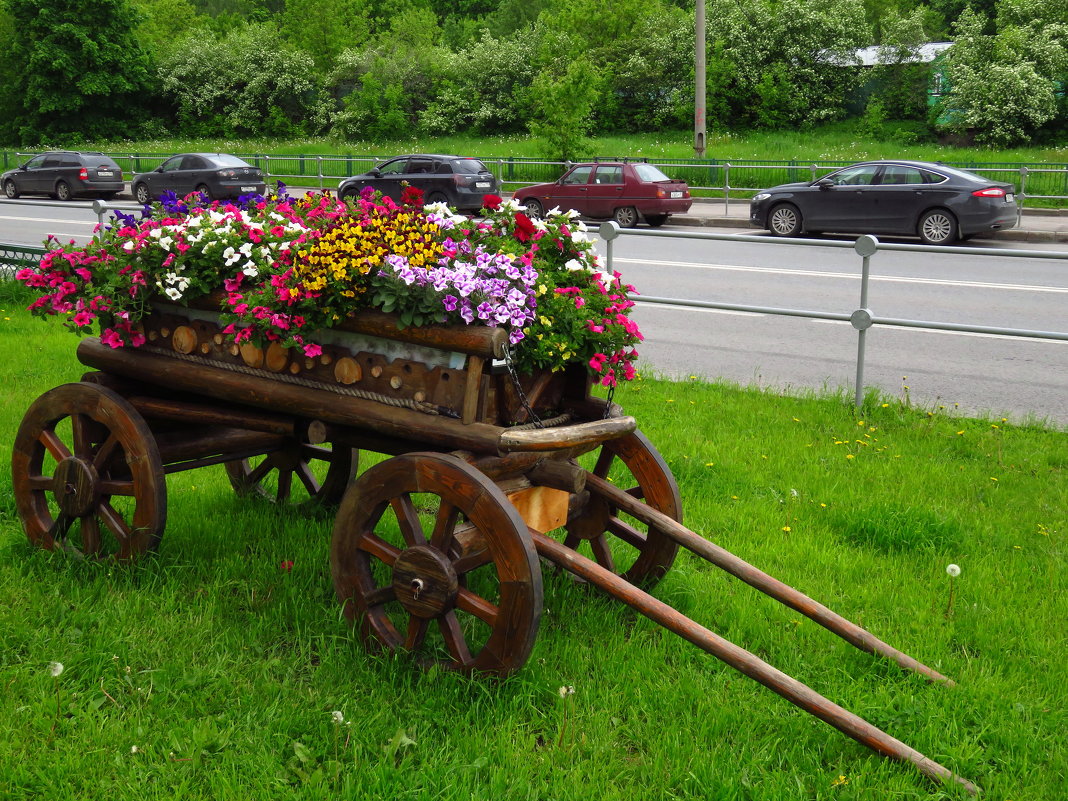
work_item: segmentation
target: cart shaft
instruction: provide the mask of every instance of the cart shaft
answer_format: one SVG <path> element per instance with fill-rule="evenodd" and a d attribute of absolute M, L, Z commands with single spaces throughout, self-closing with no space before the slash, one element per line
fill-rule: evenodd
<path fill-rule="evenodd" d="M 854 714 L 835 704 L 803 684 L 693 621 L 665 603 L 635 587 L 624 579 L 562 544 L 535 531 L 529 530 L 539 555 L 588 582 L 761 684 L 865 746 L 884 756 L 911 763 L 924 775 L 941 782 L 956 781 L 973 795 L 979 790 L 973 783 L 959 776 Z"/>

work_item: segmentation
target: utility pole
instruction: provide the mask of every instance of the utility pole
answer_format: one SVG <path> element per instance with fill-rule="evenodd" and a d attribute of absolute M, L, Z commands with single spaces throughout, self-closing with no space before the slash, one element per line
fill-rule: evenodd
<path fill-rule="evenodd" d="M 694 145 L 695 157 L 704 158 L 706 149 L 706 58 L 705 35 L 705 0 L 696 0 L 695 17 L 695 105 L 694 128 Z"/>

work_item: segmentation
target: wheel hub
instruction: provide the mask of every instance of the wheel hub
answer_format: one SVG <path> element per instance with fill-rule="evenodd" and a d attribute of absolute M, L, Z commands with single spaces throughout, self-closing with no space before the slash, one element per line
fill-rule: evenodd
<path fill-rule="evenodd" d="M 95 469 L 92 465 L 76 457 L 69 457 L 59 462 L 53 477 L 53 493 L 58 506 L 63 513 L 71 517 L 80 517 L 86 515 L 97 505 L 98 499 L 97 487 L 99 478 Z"/>
<path fill-rule="evenodd" d="M 459 587 L 458 578 L 450 562 L 441 552 L 428 546 L 418 546 L 404 550 L 394 562 L 392 586 L 397 599 L 408 612 L 417 617 L 429 619 L 439 617 L 450 611 L 454 606 Z"/>

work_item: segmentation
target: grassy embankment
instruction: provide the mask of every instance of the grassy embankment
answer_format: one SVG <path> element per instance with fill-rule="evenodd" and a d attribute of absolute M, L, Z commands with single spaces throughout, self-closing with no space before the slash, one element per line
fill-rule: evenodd
<path fill-rule="evenodd" d="M 0 796 L 7 799 L 435 799 L 923 799 L 964 797 L 959 789 L 937 789 L 909 767 L 880 758 L 622 606 L 546 570 L 545 613 L 532 659 L 515 677 L 500 683 L 417 669 L 406 660 L 367 655 L 341 620 L 328 575 L 329 518 L 306 518 L 233 495 L 220 467 L 173 475 L 168 481 L 170 518 L 159 554 L 133 567 L 82 563 L 30 548 L 20 529 L 7 470 L 0 473 Z M 860 415 L 844 398 L 793 397 L 698 382 L 675 384 L 645 378 L 616 395 L 666 457 L 681 486 L 688 525 L 960 682 L 956 688 L 937 687 L 851 648 L 826 631 L 694 558 L 682 555 L 655 595 L 981 786 L 992 801 L 1046 801 L 1062 797 L 1068 775 L 1064 686 L 1066 675 L 1068 454 L 1063 433 L 988 420 L 952 418 L 873 397 Z M 73 356 L 75 338 L 20 311 L 21 304 L 6 296 L 0 303 L 5 358 L 1 364 L 0 443 L 8 454 L 23 412 L 36 396 L 83 373 Z M 958 579 L 946 575 L 948 563 L 961 565 Z M 62 675 L 50 676 L 49 662 L 64 664 Z"/>

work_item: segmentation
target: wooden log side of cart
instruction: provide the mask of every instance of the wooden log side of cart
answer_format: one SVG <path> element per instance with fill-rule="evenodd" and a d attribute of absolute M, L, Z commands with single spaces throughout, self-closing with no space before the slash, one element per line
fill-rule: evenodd
<path fill-rule="evenodd" d="M 857 647 L 946 685 L 952 681 L 683 526 L 679 490 L 663 457 L 618 407 L 592 396 L 585 367 L 514 378 L 503 366 L 505 331 L 478 327 L 401 328 L 390 315 L 361 313 L 324 335 L 321 354 L 230 343 L 211 310 L 159 307 L 145 322 L 146 346 L 114 349 L 88 338 L 78 346 L 78 358 L 95 372 L 45 393 L 31 405 L 17 434 L 12 463 L 16 503 L 29 539 L 44 548 L 64 548 L 82 556 L 129 559 L 158 546 L 166 523 L 166 474 L 223 463 L 235 491 L 300 505 L 337 507 L 331 550 L 331 575 L 345 613 L 368 648 L 411 652 L 416 658 L 466 672 L 505 675 L 523 667 L 534 645 L 542 609 L 541 559 L 545 559 L 621 601 L 880 754 L 907 762 L 938 781 L 956 781 L 973 793 L 976 786 L 659 601 L 647 592 L 670 568 L 681 546 L 820 624 Z M 384 453 L 389 457 L 356 476 L 360 450 Z"/>

